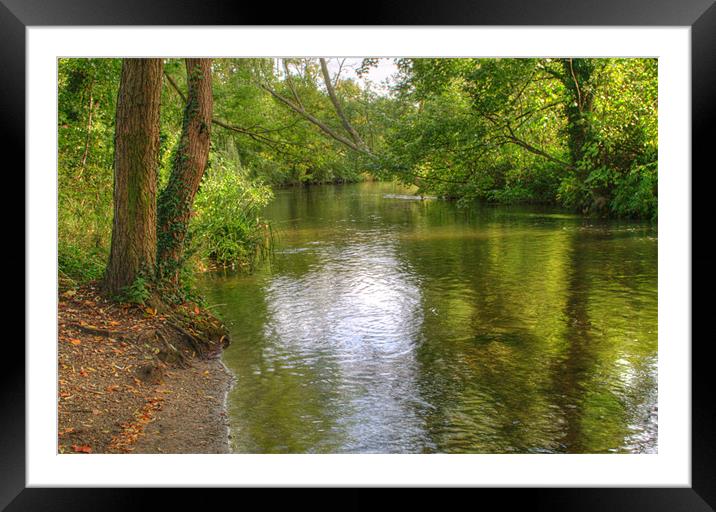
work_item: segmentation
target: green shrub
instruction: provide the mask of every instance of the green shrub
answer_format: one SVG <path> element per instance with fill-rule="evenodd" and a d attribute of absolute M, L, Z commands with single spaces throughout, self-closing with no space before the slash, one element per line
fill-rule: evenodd
<path fill-rule="evenodd" d="M 77 245 L 71 244 L 61 240 L 58 246 L 58 271 L 61 287 L 72 287 L 102 278 L 105 269 L 106 257 L 105 251 L 101 249 L 87 249 Z"/>
<path fill-rule="evenodd" d="M 260 215 L 261 209 L 274 197 L 269 187 L 252 182 L 243 168 L 219 155 L 212 155 L 211 164 L 205 175 L 195 202 L 195 214 L 190 225 L 190 252 L 202 258 L 208 258 L 220 265 L 237 267 L 243 270 L 251 270 L 258 261 L 270 252 L 272 236 L 270 226 Z"/>
<path fill-rule="evenodd" d="M 658 196 L 657 192 L 658 182 L 658 165 L 656 161 L 648 164 L 635 166 L 625 175 L 618 179 L 610 206 L 613 213 L 620 216 L 638 217 L 656 219 L 658 211 Z"/>
<path fill-rule="evenodd" d="M 134 303 L 134 304 L 145 305 L 145 302 L 152 296 L 149 287 L 149 282 L 144 277 L 138 276 L 131 285 L 125 287 L 119 299 L 123 302 Z"/>

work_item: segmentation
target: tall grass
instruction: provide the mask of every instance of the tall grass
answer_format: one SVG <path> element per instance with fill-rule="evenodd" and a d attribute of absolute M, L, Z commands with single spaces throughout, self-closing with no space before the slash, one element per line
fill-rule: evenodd
<path fill-rule="evenodd" d="M 98 179 L 71 180 L 60 172 L 58 203 L 58 276 L 61 288 L 72 287 L 101 278 L 105 268 L 111 237 L 112 209 L 111 198 L 111 183 L 107 184 Z"/>
<path fill-rule="evenodd" d="M 252 270 L 258 262 L 270 254 L 272 243 L 272 232 L 269 223 L 261 217 L 261 209 L 273 199 L 273 193 L 269 187 L 252 181 L 247 170 L 241 167 L 235 160 L 226 158 L 220 154 L 213 154 L 210 166 L 205 175 L 199 192 L 195 201 L 195 213 L 190 226 L 190 253 L 220 266 L 236 268 L 246 271 Z"/>

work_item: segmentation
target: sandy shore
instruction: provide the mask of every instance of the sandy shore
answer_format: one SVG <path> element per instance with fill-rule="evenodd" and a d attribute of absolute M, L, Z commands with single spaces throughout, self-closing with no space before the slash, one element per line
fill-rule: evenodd
<path fill-rule="evenodd" d="M 209 454 L 229 452 L 229 429 L 226 407 L 226 398 L 233 379 L 229 372 L 219 359 L 197 360 L 192 363 L 192 367 L 172 372 L 167 378 L 164 385 L 172 393 L 157 413 L 154 421 L 144 429 L 144 435 L 137 440 L 133 453 L 194 453 Z"/>

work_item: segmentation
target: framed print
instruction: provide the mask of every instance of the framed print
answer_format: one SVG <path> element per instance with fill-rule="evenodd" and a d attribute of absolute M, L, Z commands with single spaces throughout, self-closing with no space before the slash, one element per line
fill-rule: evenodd
<path fill-rule="evenodd" d="M 551 509 L 712 510 L 716 505 L 714 428 L 706 337 L 693 334 L 693 315 L 707 306 L 693 299 L 694 248 L 704 237 L 692 236 L 704 216 L 694 215 L 713 132 L 716 10 L 711 1 L 571 3 L 513 1 L 361 6 L 350 20 L 321 22 L 300 9 L 249 15 L 223 2 L 1 2 L 4 73 L 0 77 L 5 144 L 25 165 L 26 347 L 4 374 L 0 504 L 8 509 L 89 510 L 111 499 L 122 509 L 132 505 L 132 492 L 115 487 L 471 487 Z M 522 487 L 509 496 L 493 487 Z"/>

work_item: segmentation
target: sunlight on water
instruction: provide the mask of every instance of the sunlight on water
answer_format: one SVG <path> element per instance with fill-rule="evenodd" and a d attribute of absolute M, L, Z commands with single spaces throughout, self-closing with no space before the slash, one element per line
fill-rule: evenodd
<path fill-rule="evenodd" d="M 238 379 L 229 397 L 233 450 L 252 453 L 431 453 L 655 452 L 657 448 L 657 227 L 645 224 L 588 220 L 566 212 L 514 207 L 477 207 L 468 211 L 441 200 L 423 200 L 395 184 L 367 184 L 281 190 L 266 212 L 279 234 L 274 258 L 252 276 L 211 274 L 201 280 L 206 295 L 230 326 L 233 342 L 223 357 Z"/>

